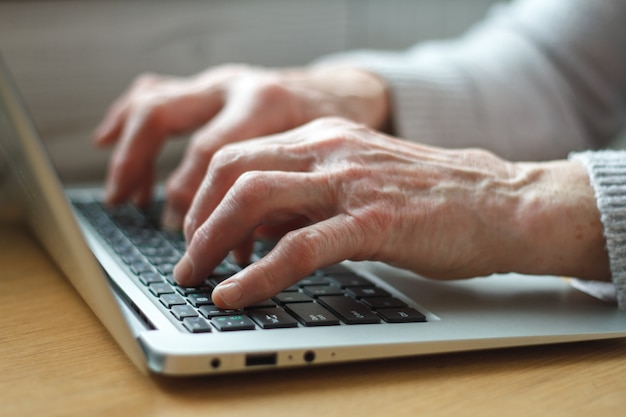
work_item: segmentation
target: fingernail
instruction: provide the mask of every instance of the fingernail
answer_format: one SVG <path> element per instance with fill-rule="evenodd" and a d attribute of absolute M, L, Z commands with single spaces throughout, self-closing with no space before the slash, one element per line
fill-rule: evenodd
<path fill-rule="evenodd" d="M 242 289 L 240 285 L 237 281 L 232 281 L 230 282 L 224 283 L 217 286 L 214 291 L 213 296 L 217 296 L 222 300 L 224 304 L 229 307 L 237 305 L 243 297 L 243 293 Z"/>
<path fill-rule="evenodd" d="M 176 231 L 181 230 L 184 216 L 180 214 L 177 210 L 175 210 L 170 207 L 166 207 L 164 211 L 161 219 L 163 227 L 167 229 Z"/>
<path fill-rule="evenodd" d="M 178 263 L 175 267 L 173 272 L 176 282 L 180 284 L 185 285 L 189 282 L 193 274 L 194 269 L 190 258 L 186 253 Z"/>

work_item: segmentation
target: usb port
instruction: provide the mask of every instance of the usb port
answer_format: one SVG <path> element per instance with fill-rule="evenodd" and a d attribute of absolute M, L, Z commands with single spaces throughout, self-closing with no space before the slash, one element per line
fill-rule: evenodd
<path fill-rule="evenodd" d="M 277 353 L 270 353 L 268 354 L 256 354 L 246 355 L 246 367 L 263 366 L 271 366 L 277 364 Z"/>

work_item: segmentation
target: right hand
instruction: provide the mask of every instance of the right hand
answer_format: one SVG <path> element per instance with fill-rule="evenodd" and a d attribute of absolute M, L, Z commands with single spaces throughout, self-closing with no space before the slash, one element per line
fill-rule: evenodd
<path fill-rule="evenodd" d="M 380 130 L 385 125 L 389 110 L 386 87 L 382 80 L 369 72 L 348 68 L 316 68 L 281 70 L 273 70 L 237 65 L 229 65 L 215 68 L 189 78 L 178 78 L 147 74 L 139 77 L 133 84 L 110 108 L 94 135 L 94 141 L 97 146 L 115 146 L 108 170 L 106 196 L 108 202 L 113 205 L 132 198 L 137 205 L 148 204 L 152 193 L 155 161 L 164 142 L 171 135 L 194 132 L 181 163 L 168 179 L 166 185 L 166 205 L 163 218 L 164 226 L 174 229 L 179 228 L 215 152 L 226 144 L 288 130 L 323 116 L 341 116 Z"/>
<path fill-rule="evenodd" d="M 488 275 L 498 272 L 571 276 L 586 279 L 608 280 L 611 276 L 600 214 L 586 170 L 578 161 L 556 161 L 537 163 L 514 163 L 478 149 L 442 149 L 400 140 L 351 122 L 339 119 L 321 119 L 291 131 L 226 146 L 215 155 L 185 220 L 187 251 L 174 270 L 174 276 L 180 285 L 197 286 L 207 277 L 230 251 L 239 262 L 249 261 L 252 243 L 259 236 L 278 241 L 271 251 L 216 287 L 212 298 L 219 308 L 241 308 L 273 296 L 319 268 L 348 259 L 380 261 L 432 278 L 455 279 Z"/>

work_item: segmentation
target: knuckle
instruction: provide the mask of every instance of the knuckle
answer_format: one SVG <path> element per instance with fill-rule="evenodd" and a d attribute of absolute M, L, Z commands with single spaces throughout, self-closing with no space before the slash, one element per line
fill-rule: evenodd
<path fill-rule="evenodd" d="M 239 64 L 227 63 L 225 64 L 218 65 L 208 70 L 209 73 L 218 74 L 229 74 L 233 73 L 236 74 L 245 72 L 250 71 L 250 66 L 245 64 Z"/>
<path fill-rule="evenodd" d="M 316 119 L 309 124 L 315 128 L 334 129 L 348 129 L 355 126 L 360 126 L 359 124 L 350 120 L 341 117 L 333 116 L 327 116 Z"/>
<path fill-rule="evenodd" d="M 145 72 L 140 74 L 133 80 L 132 84 L 133 88 L 137 88 L 140 89 L 153 86 L 161 81 L 162 81 L 163 77 L 155 73 L 149 72 Z"/>
<path fill-rule="evenodd" d="M 462 160 L 472 165 L 485 163 L 486 164 L 492 164 L 502 160 L 496 154 L 491 151 L 486 149 L 476 148 L 467 148 L 459 150 Z"/>
<path fill-rule="evenodd" d="M 233 172 L 238 165 L 241 158 L 241 153 L 236 146 L 230 146 L 230 145 L 221 148 L 214 153 L 210 159 L 209 171 L 216 177 L 223 178 Z"/>
<path fill-rule="evenodd" d="M 312 271 L 321 266 L 321 248 L 325 245 L 328 240 L 324 233 L 317 228 L 302 228 L 304 229 L 295 230 L 288 233 L 281 239 L 281 248 L 284 252 L 286 257 L 289 259 L 297 260 L 297 268 L 307 273 Z"/>
<path fill-rule="evenodd" d="M 279 80 L 274 77 L 263 77 L 263 79 L 259 80 L 260 76 L 253 76 L 250 82 L 256 83 L 256 93 L 260 101 L 268 105 L 277 104 L 275 103 L 281 104 L 290 99 L 291 93 Z"/>
<path fill-rule="evenodd" d="M 129 126 L 135 132 L 144 128 L 148 128 L 155 132 L 159 133 L 162 129 L 164 119 L 163 104 L 155 95 L 146 95 L 139 95 L 131 100 L 129 112 L 129 117 L 132 121 Z"/>
<path fill-rule="evenodd" d="M 385 236 L 387 231 L 394 223 L 396 218 L 393 214 L 393 209 L 388 202 L 381 202 L 381 203 L 369 206 L 366 210 L 362 211 L 355 219 L 354 225 L 359 235 L 364 235 Z"/>
<path fill-rule="evenodd" d="M 249 171 L 242 174 L 235 182 L 231 190 L 231 199 L 236 206 L 242 209 L 259 207 L 265 201 L 271 199 L 272 191 L 272 184 L 262 172 L 256 171 Z"/>
<path fill-rule="evenodd" d="M 328 116 L 326 117 L 317 118 L 309 123 L 308 122 L 308 126 L 315 129 L 321 129 L 334 128 L 338 126 L 344 124 L 345 120 L 339 117 Z"/>

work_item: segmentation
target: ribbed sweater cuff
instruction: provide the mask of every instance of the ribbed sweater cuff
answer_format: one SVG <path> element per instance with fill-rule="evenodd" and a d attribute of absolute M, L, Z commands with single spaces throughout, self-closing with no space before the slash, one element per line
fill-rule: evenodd
<path fill-rule="evenodd" d="M 580 161 L 585 167 L 590 177 L 591 184 L 594 190 L 603 225 L 613 282 L 616 288 L 616 294 L 619 307 L 626 310 L 626 151 L 589 151 L 580 153 L 574 153 L 570 155 L 570 160 Z"/>

